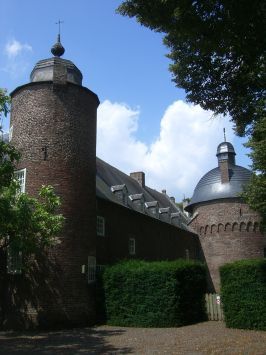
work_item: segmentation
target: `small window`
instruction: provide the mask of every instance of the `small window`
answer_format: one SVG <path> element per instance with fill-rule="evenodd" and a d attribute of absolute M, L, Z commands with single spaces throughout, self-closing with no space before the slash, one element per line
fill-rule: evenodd
<path fill-rule="evenodd" d="M 136 254 L 136 250 L 135 246 L 136 242 L 135 244 L 135 238 L 129 238 L 129 253 L 130 255 L 134 255 Z"/>
<path fill-rule="evenodd" d="M 13 125 L 12 125 L 9 130 L 9 143 L 12 139 L 13 133 Z"/>
<path fill-rule="evenodd" d="M 18 181 L 20 187 L 20 191 L 21 193 L 25 193 L 26 176 L 26 168 L 24 169 L 22 169 L 14 172 L 15 179 Z"/>
<path fill-rule="evenodd" d="M 12 247 L 8 246 L 7 251 L 7 273 L 10 274 L 21 274 L 22 272 L 22 253 L 21 251 L 13 250 Z"/>
<path fill-rule="evenodd" d="M 95 282 L 96 278 L 96 257 L 94 256 L 88 256 L 88 283 L 90 284 L 94 282 Z"/>
<path fill-rule="evenodd" d="M 97 216 L 97 235 L 100 236 L 105 236 L 105 221 L 104 217 L 100 216 Z"/>

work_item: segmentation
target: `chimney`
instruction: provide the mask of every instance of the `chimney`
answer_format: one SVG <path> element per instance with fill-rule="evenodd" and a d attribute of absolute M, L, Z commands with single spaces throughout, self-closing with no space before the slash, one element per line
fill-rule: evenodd
<path fill-rule="evenodd" d="M 171 202 L 175 204 L 175 197 L 171 196 L 170 198 Z"/>
<path fill-rule="evenodd" d="M 134 179 L 139 183 L 141 187 L 145 187 L 145 173 L 143 172 L 132 172 L 131 174 L 130 172 L 130 177 Z"/>
<path fill-rule="evenodd" d="M 163 189 L 162 192 L 164 194 L 166 194 L 166 189 Z"/>
<path fill-rule="evenodd" d="M 221 182 L 222 184 L 230 182 L 229 181 L 229 173 L 228 160 L 221 160 L 219 165 L 221 176 Z"/>

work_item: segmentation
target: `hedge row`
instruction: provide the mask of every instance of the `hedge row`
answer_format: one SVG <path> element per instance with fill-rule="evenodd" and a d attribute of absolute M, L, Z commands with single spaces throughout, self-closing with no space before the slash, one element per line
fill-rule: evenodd
<path fill-rule="evenodd" d="M 104 299 L 106 312 L 106 320 L 108 324 L 122 326 L 155 327 L 167 327 L 180 326 L 206 320 L 205 306 L 204 301 L 204 294 L 206 290 L 206 272 L 205 268 L 202 264 L 190 261 L 180 260 L 170 262 L 166 261 L 158 262 L 133 261 L 125 261 L 106 268 L 103 274 L 102 280 L 103 280 Z"/>
<path fill-rule="evenodd" d="M 243 260 L 228 264 L 225 265 L 220 268 L 221 282 L 221 292 L 224 310 L 225 320 L 227 327 L 247 329 L 255 329 L 266 330 L 266 259 L 254 260 Z"/>

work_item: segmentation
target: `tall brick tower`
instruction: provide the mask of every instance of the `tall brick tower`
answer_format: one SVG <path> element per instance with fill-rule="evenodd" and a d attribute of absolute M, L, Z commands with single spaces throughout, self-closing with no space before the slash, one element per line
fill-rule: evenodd
<path fill-rule="evenodd" d="M 70 61 L 61 58 L 64 51 L 59 34 L 57 42 L 53 47 L 51 51 L 54 57 L 39 61 L 32 70 L 30 83 L 19 87 L 12 92 L 11 123 L 11 143 L 23 154 L 17 169 L 22 169 L 25 180 L 25 190 L 28 194 L 36 196 L 38 189 L 43 185 L 52 185 L 62 201 L 61 212 L 66 219 L 63 232 L 60 237 L 60 243 L 49 251 L 46 258 L 39 259 L 30 275 L 17 276 L 18 292 L 21 298 L 17 300 L 16 310 L 20 309 L 25 320 L 29 323 L 51 326 L 56 325 L 77 325 L 93 323 L 95 310 L 93 286 L 88 285 L 87 276 L 83 273 L 89 256 L 95 256 L 96 234 L 96 190 L 95 186 L 96 166 L 96 114 L 99 103 L 97 95 L 82 85 L 82 75 L 78 68 Z M 29 286 L 31 291 L 31 297 L 27 296 L 27 300 L 23 300 L 23 292 Z"/>
<path fill-rule="evenodd" d="M 210 290 L 219 292 L 220 288 L 220 284 L 219 267 L 226 263 L 241 259 L 256 258 L 263 257 L 266 244 L 265 236 L 262 235 L 259 229 L 260 215 L 249 208 L 240 197 L 243 188 L 249 180 L 251 176 L 251 172 L 247 169 L 240 166 L 236 165 L 235 160 L 236 153 L 232 144 L 226 141 L 219 144 L 217 150 L 218 166 L 205 174 L 198 183 L 194 191 L 190 204 L 184 208 L 193 215 L 189 225 L 199 234 L 203 252 L 210 274 Z"/>

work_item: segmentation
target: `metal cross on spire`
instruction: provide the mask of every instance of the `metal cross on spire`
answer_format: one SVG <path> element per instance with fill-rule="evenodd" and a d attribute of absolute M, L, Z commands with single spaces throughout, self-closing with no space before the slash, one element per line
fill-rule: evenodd
<path fill-rule="evenodd" d="M 225 128 L 223 128 L 224 138 L 224 142 L 226 142 L 226 137 Z"/>
<path fill-rule="evenodd" d="M 54 23 L 57 24 L 59 27 L 59 31 L 57 37 L 57 43 L 55 43 L 51 49 L 52 54 L 57 57 L 59 57 L 63 55 L 65 51 L 65 50 L 61 43 L 60 35 L 61 29 L 61 24 L 64 22 L 59 19 L 58 22 Z"/>
<path fill-rule="evenodd" d="M 59 27 L 59 32 L 58 33 L 60 37 L 61 31 L 61 24 L 65 22 L 63 20 L 62 22 L 59 18 L 58 22 L 54 23 L 57 24 Z"/>

